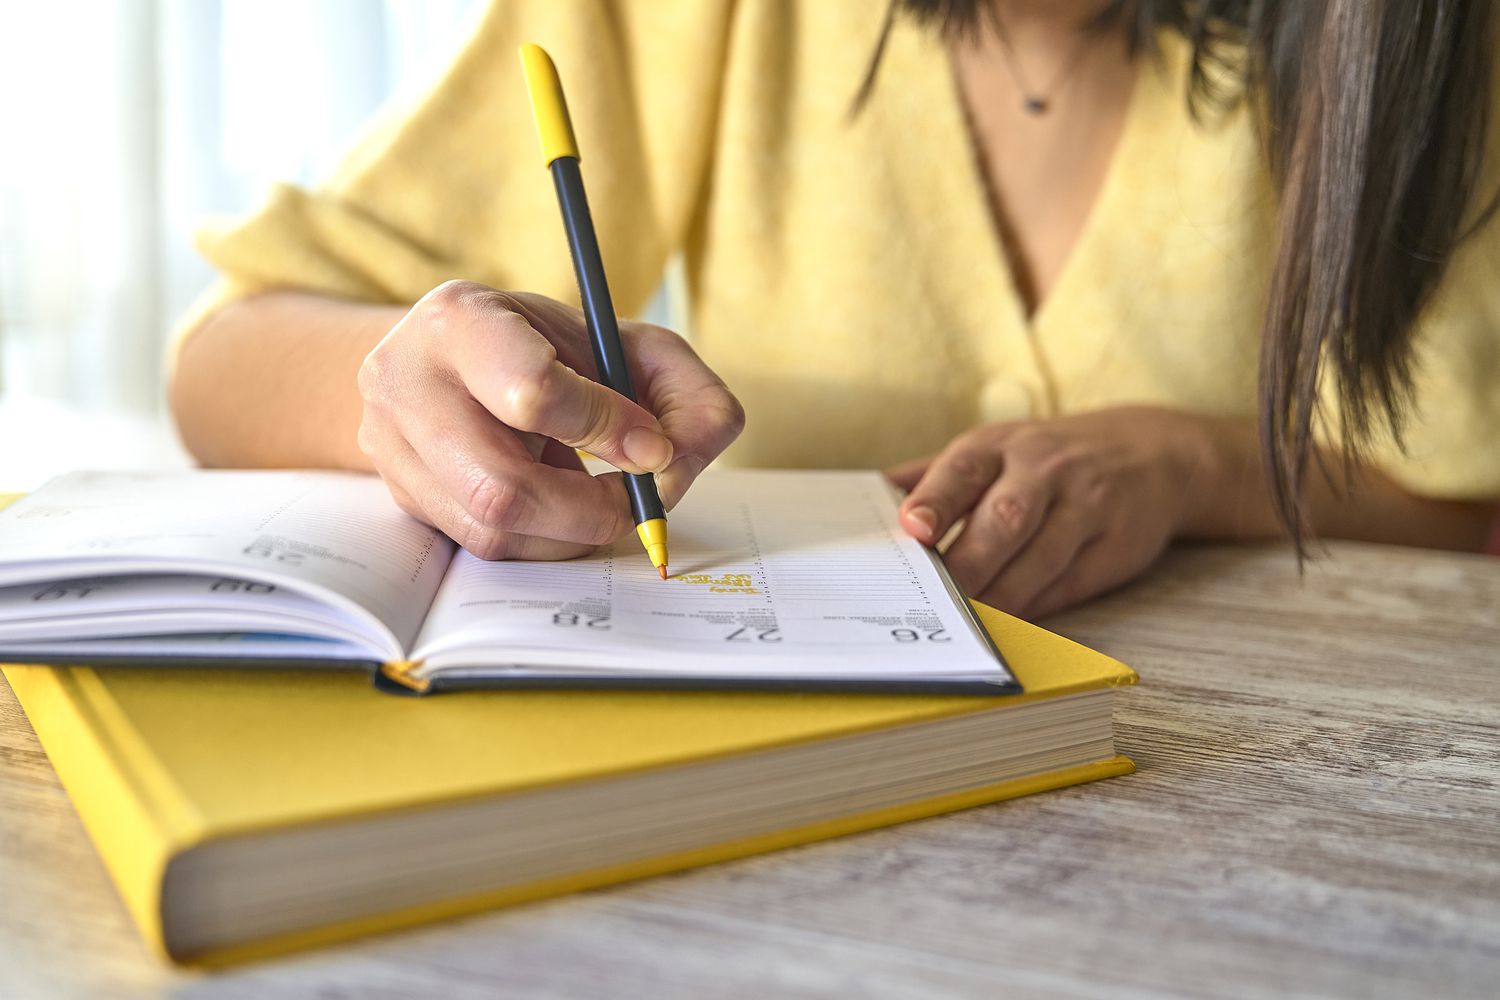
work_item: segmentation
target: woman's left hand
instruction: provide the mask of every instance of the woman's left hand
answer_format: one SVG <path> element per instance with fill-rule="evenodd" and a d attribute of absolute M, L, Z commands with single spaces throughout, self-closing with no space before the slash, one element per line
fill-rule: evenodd
<path fill-rule="evenodd" d="M 899 509 L 903 527 L 918 540 L 934 546 L 961 520 L 963 527 L 945 550 L 944 561 L 957 582 L 975 599 L 1020 616 L 1038 618 L 1123 584 L 1147 569 L 1179 530 L 1191 509 L 1193 488 L 1210 438 L 1205 419 L 1178 411 L 1130 406 L 1042 421 L 985 425 L 961 435 L 939 454 L 887 470 L 890 479 L 911 492 Z"/>

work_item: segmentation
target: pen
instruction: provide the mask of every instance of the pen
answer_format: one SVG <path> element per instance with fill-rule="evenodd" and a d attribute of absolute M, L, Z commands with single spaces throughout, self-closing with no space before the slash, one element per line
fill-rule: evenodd
<path fill-rule="evenodd" d="M 550 56 L 539 46 L 529 43 L 521 46 L 520 53 L 537 130 L 554 183 L 576 273 L 583 309 L 601 382 L 633 402 L 637 401 L 626 365 L 619 330 L 582 181 L 579 154 L 559 77 Z M 667 525 L 664 511 L 652 474 L 634 475 L 626 473 L 624 478 L 638 535 L 660 577 L 667 580 Z"/>

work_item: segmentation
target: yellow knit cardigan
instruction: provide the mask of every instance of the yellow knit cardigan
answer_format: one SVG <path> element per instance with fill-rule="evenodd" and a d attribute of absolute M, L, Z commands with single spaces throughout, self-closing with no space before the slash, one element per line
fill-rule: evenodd
<path fill-rule="evenodd" d="M 1153 404 L 1230 417 L 1254 414 L 1258 334 L 1273 239 L 1274 194 L 1245 114 L 1201 125 L 1186 112 L 1186 46 L 1165 38 L 1165 58 L 1142 68 L 1117 152 L 1088 222 L 1042 309 L 1027 317 L 995 227 L 943 43 L 910 23 L 896 26 L 872 101 L 852 120 L 849 105 L 872 55 L 885 5 L 867 0 L 497 0 L 440 81 L 414 105 L 392 110 L 370 130 L 331 179 L 313 192 L 282 186 L 249 218 L 203 230 L 199 247 L 224 276 L 184 328 L 229 298 L 289 285 L 365 301 L 407 303 L 455 276 L 576 301 L 576 288 L 548 173 L 539 160 L 516 45 L 530 39 L 550 49 L 564 78 L 583 155 L 583 169 L 618 309 L 639 311 L 674 253 L 684 259 L 693 343 L 747 406 L 748 428 L 729 456 L 740 463 L 783 466 L 877 466 L 932 451 L 977 422 L 1034 418 L 1124 404 Z M 1493 225 L 1464 245 L 1420 327 L 1416 409 L 1403 453 L 1385 441 L 1375 457 L 1397 479 L 1423 495 L 1500 497 L 1500 228 Z"/>

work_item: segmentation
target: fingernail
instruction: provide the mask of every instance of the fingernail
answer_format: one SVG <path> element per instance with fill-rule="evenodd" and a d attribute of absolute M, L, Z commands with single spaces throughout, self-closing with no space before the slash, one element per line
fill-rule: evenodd
<path fill-rule="evenodd" d="M 666 468 L 672 457 L 672 446 L 670 441 L 663 435 L 647 427 L 638 426 L 628 431 L 622 441 L 622 447 L 626 458 L 639 467 L 649 472 L 656 472 Z"/>
<path fill-rule="evenodd" d="M 937 526 L 937 517 L 933 509 L 925 505 L 919 505 L 910 509 L 907 513 L 909 519 L 919 524 L 924 529 L 928 539 L 935 538 Z"/>
<path fill-rule="evenodd" d="M 692 483 L 703 470 L 705 464 L 697 456 L 683 456 L 672 463 L 670 467 L 658 476 L 657 485 L 664 506 L 669 511 L 679 503 Z"/>

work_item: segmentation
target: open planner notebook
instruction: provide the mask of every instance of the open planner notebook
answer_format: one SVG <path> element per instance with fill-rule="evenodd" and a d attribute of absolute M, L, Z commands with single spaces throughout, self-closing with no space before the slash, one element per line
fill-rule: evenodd
<path fill-rule="evenodd" d="M 934 554 L 900 531 L 895 491 L 875 472 L 712 471 L 702 477 L 670 517 L 672 577 L 660 581 L 633 536 L 586 558 L 563 562 L 484 562 L 398 510 L 379 479 L 351 474 L 301 471 L 82 472 L 61 476 L 0 514 L 0 660 L 40 663 L 262 663 L 376 667 L 381 686 L 416 691 L 487 685 L 841 686 L 1003 694 L 1020 690 L 1002 658 Z"/>

